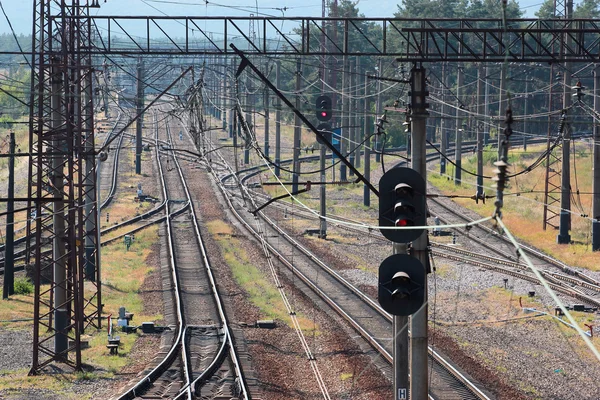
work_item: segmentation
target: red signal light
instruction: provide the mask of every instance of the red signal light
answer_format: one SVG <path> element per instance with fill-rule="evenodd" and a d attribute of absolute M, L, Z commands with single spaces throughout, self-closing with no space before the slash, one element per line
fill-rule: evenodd
<path fill-rule="evenodd" d="M 326 113 L 328 112 L 322 111 L 321 114 L 322 117 L 327 117 L 328 114 Z"/>
<path fill-rule="evenodd" d="M 394 225 L 402 227 L 403 226 L 412 226 L 414 225 L 412 221 L 408 219 L 398 219 L 397 221 L 396 219 L 396 224 Z"/>

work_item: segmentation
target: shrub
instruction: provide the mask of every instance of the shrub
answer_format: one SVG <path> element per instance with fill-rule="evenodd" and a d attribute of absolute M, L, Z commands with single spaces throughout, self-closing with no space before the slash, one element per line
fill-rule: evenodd
<path fill-rule="evenodd" d="M 28 278 L 24 277 L 20 278 L 16 278 L 14 284 L 14 290 L 15 294 L 22 295 L 27 295 L 32 293 L 34 289 L 34 285 L 33 284 Z"/>

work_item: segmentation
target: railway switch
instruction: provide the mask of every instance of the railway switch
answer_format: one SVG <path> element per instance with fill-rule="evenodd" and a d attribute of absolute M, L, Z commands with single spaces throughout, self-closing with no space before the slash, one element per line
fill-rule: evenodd
<path fill-rule="evenodd" d="M 418 172 L 412 169 L 403 167 L 395 167 L 386 172 L 379 181 L 380 194 L 379 201 L 379 227 L 399 227 L 426 226 L 426 216 L 425 182 Z M 417 229 L 381 229 L 381 233 L 388 239 L 397 243 L 406 243 L 414 241 L 424 232 L 424 228 Z"/>
<path fill-rule="evenodd" d="M 425 270 L 421 262 L 416 258 L 406 254 L 394 254 L 383 261 L 379 268 L 378 301 L 382 308 L 387 312 L 393 315 L 407 316 L 412 314 L 419 310 L 424 303 L 425 295 L 425 281 L 426 277 Z"/>

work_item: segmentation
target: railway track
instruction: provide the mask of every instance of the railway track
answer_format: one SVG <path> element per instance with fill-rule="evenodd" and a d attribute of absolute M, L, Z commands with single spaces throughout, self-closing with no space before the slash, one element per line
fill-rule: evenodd
<path fill-rule="evenodd" d="M 157 144 L 156 151 L 168 217 L 165 222 L 168 245 L 169 273 L 163 275 L 163 286 L 174 288 L 165 294 L 167 304 L 174 303 L 172 311 L 166 313 L 165 318 L 168 325 L 174 327 L 162 335 L 162 344 L 157 356 L 142 378 L 130 389 L 121 395 L 119 399 L 147 398 L 192 399 L 201 395 L 215 398 L 219 395 L 249 399 L 250 395 L 232 337 L 231 331 L 200 232 L 191 196 L 181 167 L 175 155 L 161 153 Z M 170 138 L 169 125 L 165 124 L 166 135 Z M 158 141 L 158 125 L 156 136 Z"/>
<path fill-rule="evenodd" d="M 440 250 L 433 250 L 433 255 L 466 263 L 514 277 L 536 284 L 540 283 L 539 279 L 512 255 L 512 246 L 507 239 L 494 230 L 483 225 L 472 225 L 467 232 L 469 239 L 484 247 L 490 255 L 486 255 L 479 251 L 471 251 L 455 246 L 448 246 L 440 243 L 432 242 L 431 246 Z M 594 307 L 600 307 L 600 283 L 592 278 L 555 259 L 546 255 L 539 251 L 528 246 L 524 246 L 532 257 L 536 260 L 542 276 L 551 283 L 551 287 L 562 294 Z M 343 229 L 361 234 L 367 234 L 384 243 L 390 243 L 380 233 L 363 229 L 357 228 L 362 222 L 338 216 L 330 216 L 334 224 Z M 471 223 L 474 219 L 466 217 L 463 213 L 454 211 L 435 197 L 428 200 L 443 207 L 447 212 L 454 216 L 453 220 L 437 214 L 442 222 L 447 224 L 460 223 Z M 318 219 L 316 215 L 294 205 L 287 204 L 283 206 L 276 202 L 271 205 L 280 208 L 285 207 L 286 212 L 303 218 Z M 261 167 L 254 167 L 240 172 L 240 180 L 245 183 L 261 172 Z M 264 202 L 268 201 L 270 197 L 258 191 L 252 191 L 252 195 Z M 483 239 L 477 235 L 482 230 Z M 232 176 L 228 175 L 223 179 L 228 179 Z M 500 242 L 493 242 L 496 238 Z"/>
<path fill-rule="evenodd" d="M 227 184 L 227 180 L 236 176 L 231 170 L 218 178 L 234 214 L 250 233 L 263 242 L 269 253 L 275 256 L 288 270 L 287 274 L 291 280 L 299 279 L 309 296 L 318 304 L 324 304 L 335 312 L 342 318 L 366 341 L 372 350 L 382 355 L 377 364 L 387 375 L 391 377 L 392 349 L 392 317 L 383 311 L 375 301 L 360 291 L 306 248 L 295 240 L 266 215 L 260 211 L 256 217 L 245 210 L 243 202 L 236 204 L 241 197 L 235 193 L 231 194 L 227 190 L 237 190 L 238 185 L 234 183 Z M 432 370 L 431 398 L 448 398 L 449 393 L 462 399 L 486 399 L 491 398 L 463 375 L 451 366 L 451 364 L 430 348 L 430 363 Z M 246 198 L 251 200 L 252 194 L 246 191 Z M 289 259 L 293 253 L 293 262 Z"/>

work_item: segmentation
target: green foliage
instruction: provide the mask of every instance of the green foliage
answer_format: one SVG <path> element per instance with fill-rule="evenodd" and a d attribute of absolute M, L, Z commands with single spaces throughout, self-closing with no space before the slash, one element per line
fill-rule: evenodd
<path fill-rule="evenodd" d="M 33 293 L 34 287 L 33 283 L 27 278 L 25 277 L 20 277 L 15 279 L 14 286 L 14 293 L 18 295 L 28 295 L 32 293 Z"/>

